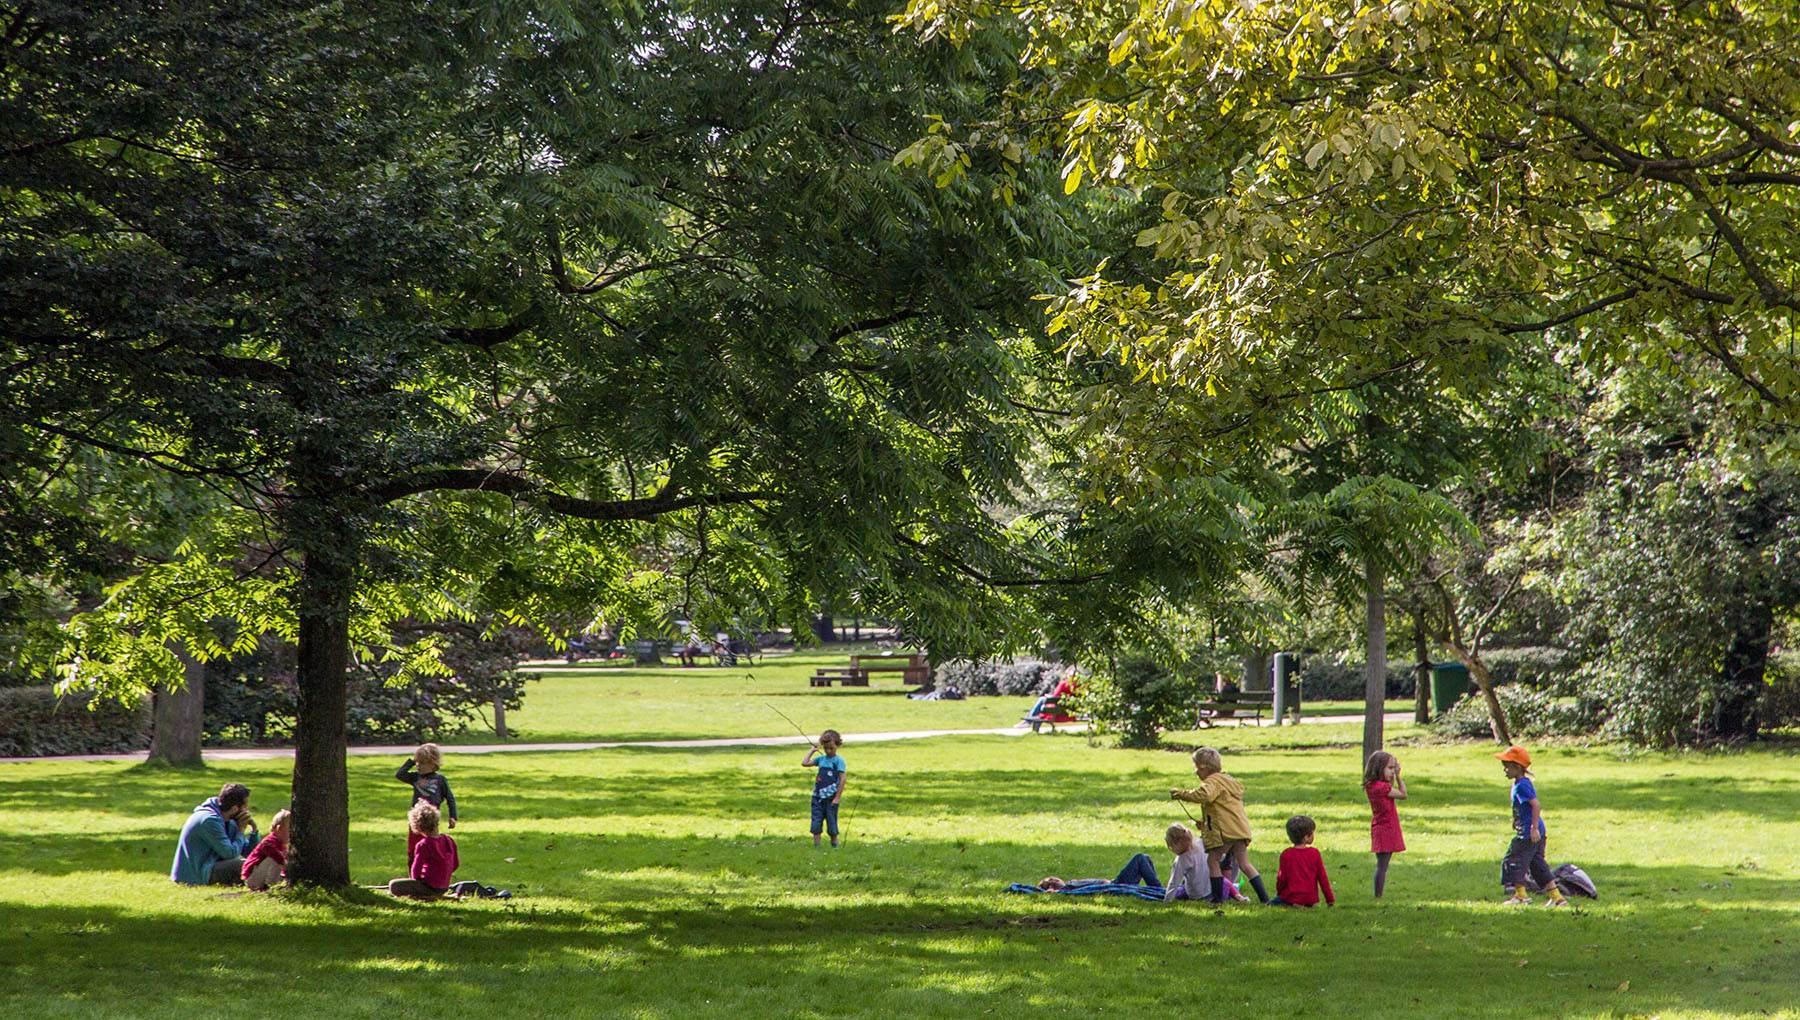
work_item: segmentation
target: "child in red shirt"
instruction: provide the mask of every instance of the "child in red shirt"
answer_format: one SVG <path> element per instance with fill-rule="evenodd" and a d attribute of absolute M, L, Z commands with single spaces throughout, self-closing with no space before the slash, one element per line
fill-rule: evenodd
<path fill-rule="evenodd" d="M 1376 899 L 1383 897 L 1389 865 L 1393 854 L 1405 850 L 1396 802 L 1407 798 L 1407 792 L 1400 774 L 1400 764 L 1394 755 L 1385 751 L 1377 751 L 1370 755 L 1365 767 L 1364 788 L 1372 809 L 1372 850 L 1376 859 L 1373 890 Z"/>
<path fill-rule="evenodd" d="M 1314 820 L 1306 816 L 1293 816 L 1285 825 L 1292 845 L 1279 856 L 1277 876 L 1277 895 L 1270 901 L 1270 905 L 1312 907 L 1318 903 L 1321 891 L 1327 906 L 1335 905 L 1335 898 L 1320 852 L 1312 846 L 1316 828 Z"/>
<path fill-rule="evenodd" d="M 264 891 L 285 880 L 285 864 L 289 841 L 291 813 L 288 809 L 281 809 L 273 816 L 269 832 L 254 848 L 244 860 L 240 877 L 251 891 Z"/>
<path fill-rule="evenodd" d="M 450 890 L 452 876 L 459 864 L 456 845 L 451 836 L 438 834 L 440 818 L 438 809 L 425 800 L 414 804 L 409 814 L 409 840 L 410 848 L 409 877 L 393 879 L 388 886 L 391 895 L 420 899 L 434 899 L 442 897 Z"/>

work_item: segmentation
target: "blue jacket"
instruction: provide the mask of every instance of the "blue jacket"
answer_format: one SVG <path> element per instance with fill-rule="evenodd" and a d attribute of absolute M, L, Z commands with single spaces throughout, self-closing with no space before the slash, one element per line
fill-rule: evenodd
<path fill-rule="evenodd" d="M 183 827 L 170 872 L 172 881 L 185 884 L 202 885 L 209 883 L 212 869 L 218 862 L 244 856 L 255 844 L 255 835 L 241 833 L 237 822 L 225 820 L 217 797 L 212 797 L 197 806 Z"/>

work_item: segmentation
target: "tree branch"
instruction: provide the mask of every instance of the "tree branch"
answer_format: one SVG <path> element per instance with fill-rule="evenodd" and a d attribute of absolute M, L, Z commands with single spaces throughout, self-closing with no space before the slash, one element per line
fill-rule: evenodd
<path fill-rule="evenodd" d="M 601 521 L 649 520 L 685 509 L 767 502 L 779 498 L 772 492 L 742 491 L 681 495 L 668 486 L 652 497 L 610 501 L 591 500 L 558 493 L 539 480 L 499 469 L 447 469 L 404 476 L 366 490 L 377 503 L 384 504 L 433 491 L 483 491 L 508 495 L 570 517 Z"/>

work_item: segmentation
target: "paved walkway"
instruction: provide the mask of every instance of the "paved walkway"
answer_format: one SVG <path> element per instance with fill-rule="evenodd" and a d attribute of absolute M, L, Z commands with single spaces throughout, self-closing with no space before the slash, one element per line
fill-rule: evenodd
<path fill-rule="evenodd" d="M 775 736 L 669 740 L 443 745 L 455 755 L 524 752 L 557 752 L 633 748 L 659 748 L 664 749 L 802 745 L 810 743 L 809 738 L 796 734 Z M 981 729 L 937 729 L 845 734 L 846 744 L 907 740 L 959 735 L 987 735 L 1018 736 L 1032 734 L 1029 728 L 1012 726 Z M 245 748 L 241 749 L 206 749 L 202 755 L 208 762 L 292 758 L 292 748 Z M 98 761 L 143 762 L 148 752 L 133 753 L 44 757 L 0 758 L 0 764 L 52 761 Z M 417 748 L 410 745 L 354 746 L 347 749 L 350 756 L 408 756 Z M 1360 723 L 1361 715 L 1306 717 L 1306 724 Z M 1411 713 L 1387 713 L 1386 722 L 1410 722 Z M 1078 729 L 1065 723 L 1061 730 Z"/>

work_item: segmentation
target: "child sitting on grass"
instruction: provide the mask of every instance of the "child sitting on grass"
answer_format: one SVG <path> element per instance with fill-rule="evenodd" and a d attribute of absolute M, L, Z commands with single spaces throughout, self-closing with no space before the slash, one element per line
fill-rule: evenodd
<path fill-rule="evenodd" d="M 285 880 L 285 865 L 289 842 L 291 811 L 281 808 L 273 817 L 269 832 L 253 849 L 244 861 L 241 872 L 242 881 L 251 891 L 264 891 Z"/>
<path fill-rule="evenodd" d="M 387 887 L 393 896 L 429 900 L 443 897 L 451 889 L 453 873 L 460 864 L 456 844 L 452 838 L 438 833 L 440 817 L 438 810 L 428 802 L 421 802 L 414 805 L 409 814 L 410 833 L 409 842 L 409 877 L 393 879 Z"/>
<path fill-rule="evenodd" d="M 1212 902 L 1225 902 L 1223 865 L 1229 859 L 1249 881 L 1260 901 L 1266 904 L 1269 899 L 1259 873 L 1249 861 L 1247 851 L 1252 835 L 1243 802 L 1243 784 L 1223 771 L 1221 754 L 1215 748 L 1201 747 L 1191 757 L 1202 786 L 1192 789 L 1171 789 L 1171 798 L 1201 805 L 1204 842 L 1208 851 Z"/>
<path fill-rule="evenodd" d="M 845 784 L 846 764 L 843 758 L 836 753 L 842 744 L 842 737 L 835 729 L 827 729 L 821 735 L 818 743 L 803 758 L 802 767 L 818 768 L 811 800 L 811 831 L 814 847 L 820 846 L 821 830 L 828 830 L 831 847 L 839 847 L 838 811 Z"/>
<path fill-rule="evenodd" d="M 1546 860 L 1547 828 L 1544 824 L 1535 786 L 1529 773 L 1532 758 L 1525 749 L 1515 745 L 1494 756 L 1502 762 L 1506 776 L 1512 781 L 1511 799 L 1514 834 L 1502 863 L 1502 882 L 1507 894 L 1506 904 L 1510 906 L 1528 905 L 1531 901 L 1525 883 L 1528 874 L 1550 897 L 1545 905 L 1549 907 L 1566 907 L 1567 901 L 1557 884 Z"/>
<path fill-rule="evenodd" d="M 441 772 L 442 753 L 437 744 L 428 742 L 419 746 L 413 757 L 408 759 L 395 774 L 396 779 L 411 786 L 413 791 L 411 803 L 415 805 L 422 801 L 440 809 L 448 808 L 448 828 L 455 829 L 457 822 L 457 804 L 447 779 Z"/>
<path fill-rule="evenodd" d="M 1208 853 L 1199 837 L 1184 824 L 1176 823 L 1169 826 L 1165 836 L 1166 845 L 1176 856 L 1171 865 L 1171 874 L 1164 896 L 1165 901 L 1184 900 L 1210 900 L 1212 885 Z M 1247 901 L 1231 878 L 1220 877 L 1225 898 L 1235 901 Z"/>
<path fill-rule="evenodd" d="M 1277 894 L 1269 903 L 1276 906 L 1316 906 L 1322 893 L 1327 906 L 1335 906 L 1335 897 L 1320 853 L 1313 845 L 1316 828 L 1314 820 L 1306 816 L 1293 816 L 1286 822 L 1286 830 L 1292 846 L 1282 852 L 1278 861 Z"/>

